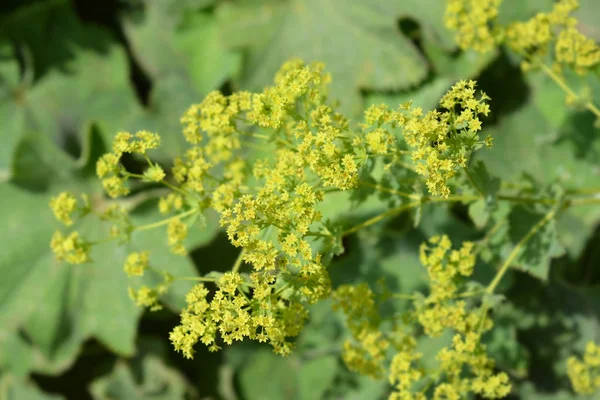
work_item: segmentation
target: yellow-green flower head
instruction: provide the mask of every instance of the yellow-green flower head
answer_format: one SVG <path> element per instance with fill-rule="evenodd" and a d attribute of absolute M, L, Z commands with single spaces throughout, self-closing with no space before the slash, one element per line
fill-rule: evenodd
<path fill-rule="evenodd" d="M 579 74 L 583 75 L 600 63 L 600 49 L 594 41 L 581 34 L 576 28 L 577 20 L 570 15 L 579 7 L 579 2 L 575 0 L 560 0 L 554 4 L 553 9 L 547 13 L 539 13 L 529 20 L 524 22 L 514 22 L 507 27 L 506 34 L 506 42 L 512 49 L 525 56 L 529 59 L 521 64 L 525 70 L 534 67 L 543 62 L 545 56 L 554 48 L 556 62 L 555 67 L 559 68 L 561 63 L 571 67 Z"/>
<path fill-rule="evenodd" d="M 146 307 L 150 309 L 150 311 L 158 311 L 162 309 L 162 307 L 159 303 L 159 297 L 160 293 L 155 289 L 145 286 L 141 286 L 140 289 L 136 290 L 130 287 L 128 288 L 128 292 L 130 297 L 138 307 Z"/>
<path fill-rule="evenodd" d="M 415 368 L 415 361 L 417 361 L 422 357 L 422 353 L 417 353 L 410 351 L 399 351 L 392 359 L 388 378 L 391 385 L 395 385 L 396 393 L 400 394 L 409 395 L 412 384 L 420 380 L 423 376 L 423 372 L 417 368 Z"/>
<path fill-rule="evenodd" d="M 487 374 L 480 376 L 473 380 L 472 387 L 473 392 L 478 394 L 487 399 L 499 399 L 504 398 L 510 394 L 511 386 L 508 375 L 503 372 L 489 376 Z"/>
<path fill-rule="evenodd" d="M 600 63 L 600 48 L 593 39 L 588 38 L 583 35 L 575 28 L 570 27 L 561 31 L 557 38 L 555 50 L 557 62 L 566 64 L 572 67 L 578 74 L 583 75 Z"/>
<path fill-rule="evenodd" d="M 129 194 L 129 189 L 126 185 L 126 180 L 117 176 L 112 176 L 102 180 L 103 186 L 107 193 L 111 198 L 115 198 Z"/>
<path fill-rule="evenodd" d="M 149 150 L 158 148 L 160 144 L 160 137 L 158 134 L 143 130 L 133 135 L 128 132 L 118 132 L 115 136 L 113 143 L 113 152 L 119 156 L 124 153 L 132 153 L 145 154 Z"/>
<path fill-rule="evenodd" d="M 580 394 L 590 395 L 596 393 L 600 390 L 600 347 L 591 341 L 587 343 L 583 359 L 581 360 L 574 356 L 569 358 L 567 362 L 567 373 L 574 391 Z"/>
<path fill-rule="evenodd" d="M 56 231 L 52 237 L 50 246 L 58 262 L 63 260 L 71 264 L 79 264 L 89 262 L 91 261 L 90 256 L 91 245 L 80 236 L 78 232 L 73 232 L 65 237 L 60 231 Z"/>
<path fill-rule="evenodd" d="M 61 192 L 57 197 L 53 197 L 50 202 L 50 206 L 57 220 L 63 223 L 67 226 L 69 226 L 73 224 L 71 217 L 77 208 L 77 200 L 71 193 L 67 192 Z"/>
<path fill-rule="evenodd" d="M 485 102 L 490 98 L 482 91 L 478 97 L 475 90 L 476 81 L 458 81 L 440 100 L 440 106 L 447 111 L 442 112 L 435 110 L 424 114 L 421 108 L 412 108 L 410 103 L 401 105 L 394 117 L 395 123 L 402 128 L 404 139 L 411 149 L 412 158 L 416 164 L 416 172 L 427 177 L 426 184 L 430 193 L 435 196 L 447 197 L 450 193 L 449 181 L 456 173 L 458 169 L 466 165 L 467 158 L 474 149 L 474 142 L 482 146 L 485 142 L 479 141 L 478 132 L 481 128 L 480 114 L 487 116 L 489 112 L 489 107 Z"/>
<path fill-rule="evenodd" d="M 238 273 L 234 272 L 226 272 L 217 282 L 218 287 L 225 293 L 232 295 L 236 292 L 238 287 L 243 284 L 244 280 Z"/>
<path fill-rule="evenodd" d="M 355 338 L 356 342 L 348 340 L 343 344 L 342 358 L 347 367 L 352 371 L 377 379 L 381 379 L 384 375 L 384 363 L 387 350 L 390 344 L 381 331 L 365 329 L 358 333 Z"/>
<path fill-rule="evenodd" d="M 456 31 L 456 40 L 459 46 L 463 49 L 472 49 L 479 52 L 487 52 L 493 49 L 499 37 L 499 33 L 489 27 L 493 25 L 498 14 L 498 8 L 503 0 L 448 0 L 445 17 L 445 24 L 447 28 Z"/>
<path fill-rule="evenodd" d="M 164 215 L 169 213 L 174 210 L 178 211 L 182 209 L 184 204 L 183 197 L 179 194 L 175 193 L 171 193 L 166 196 L 160 198 L 159 203 L 159 212 Z"/>
<path fill-rule="evenodd" d="M 106 153 L 97 160 L 96 167 L 96 173 L 99 178 L 104 178 L 110 173 L 114 174 L 118 174 L 119 170 L 119 161 L 120 157 L 113 153 Z"/>
<path fill-rule="evenodd" d="M 168 225 L 167 229 L 168 243 L 173 253 L 184 256 L 187 255 L 187 251 L 183 245 L 183 241 L 187 238 L 188 232 L 188 226 L 179 219 L 173 219 Z"/>
<path fill-rule="evenodd" d="M 150 182 L 161 182 L 164 178 L 166 176 L 164 171 L 158 164 L 154 164 L 144 171 L 144 180 Z"/>
<path fill-rule="evenodd" d="M 149 251 L 143 251 L 141 252 L 136 252 L 129 254 L 124 265 L 124 269 L 125 273 L 129 276 L 143 276 L 144 272 L 149 266 Z"/>
<path fill-rule="evenodd" d="M 172 170 L 175 180 L 186 188 L 199 193 L 204 193 L 205 187 L 209 171 L 214 164 L 208 160 L 202 147 L 194 147 L 187 151 L 184 158 L 177 157 L 174 162 L 174 165 Z"/>

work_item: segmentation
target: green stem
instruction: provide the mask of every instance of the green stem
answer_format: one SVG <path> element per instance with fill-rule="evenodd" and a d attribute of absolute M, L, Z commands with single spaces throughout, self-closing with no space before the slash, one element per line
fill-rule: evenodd
<path fill-rule="evenodd" d="M 432 197 L 426 196 L 422 198 L 423 203 L 427 203 L 448 202 L 467 202 L 476 201 L 482 199 L 482 196 L 466 195 L 461 196 L 450 196 L 446 198 L 440 197 Z"/>
<path fill-rule="evenodd" d="M 499 283 L 509 268 L 511 264 L 518 255 L 523 246 L 549 221 L 556 215 L 557 211 L 556 209 L 553 209 L 544 216 L 537 224 L 533 226 L 527 234 L 519 241 L 510 254 L 492 281 L 486 289 L 487 294 L 492 294 Z"/>
<path fill-rule="evenodd" d="M 387 188 L 377 184 L 372 184 L 368 182 L 364 181 L 359 181 L 359 184 L 363 186 L 370 187 L 378 190 L 382 192 L 385 192 L 397 195 L 403 197 L 414 199 L 418 196 L 414 194 L 395 190 L 390 188 Z"/>
<path fill-rule="evenodd" d="M 515 202 L 520 203 L 526 203 L 549 204 L 555 204 L 556 200 L 548 198 L 542 198 L 524 197 L 514 196 L 502 195 L 498 195 L 497 198 L 499 200 Z"/>
<path fill-rule="evenodd" d="M 185 212 L 163 220 L 150 224 L 133 227 L 133 231 L 141 231 L 153 229 L 167 224 L 174 220 L 184 218 L 200 211 L 196 209 L 192 209 Z"/>
<path fill-rule="evenodd" d="M 409 209 L 418 207 L 421 203 L 421 201 L 415 201 L 386 211 L 368 220 L 361 223 L 342 232 L 342 236 L 346 236 L 351 234 L 361 229 L 376 223 L 389 216 L 393 216 L 402 212 Z"/>
<path fill-rule="evenodd" d="M 574 199 L 568 200 L 567 204 L 570 206 L 591 205 L 596 204 L 600 204 L 600 198 L 594 197 L 590 198 L 588 198 Z"/>
<path fill-rule="evenodd" d="M 87 243 L 91 246 L 93 246 L 105 243 L 110 242 L 117 239 L 121 238 L 123 236 L 111 236 L 109 237 L 95 241 L 91 241 Z"/>
<path fill-rule="evenodd" d="M 417 298 L 413 295 L 401 294 L 393 294 L 389 296 L 392 298 L 394 298 L 408 300 L 414 300 Z"/>
<path fill-rule="evenodd" d="M 244 255 L 246 250 L 244 249 L 242 249 L 238 255 L 238 256 L 231 270 L 231 271 L 235 273 L 236 272 L 239 270 L 242 264 Z"/>
<path fill-rule="evenodd" d="M 551 68 L 544 64 L 542 64 L 541 67 L 542 69 L 550 78 L 556 82 L 561 89 L 574 98 L 580 98 L 566 83 L 563 79 L 554 72 Z M 595 115 L 596 117 L 600 118 L 600 110 L 590 101 L 585 102 L 585 107 Z"/>
<path fill-rule="evenodd" d="M 216 282 L 217 280 L 216 278 L 198 277 L 189 276 L 184 276 L 182 277 L 173 277 L 173 280 L 183 280 L 192 281 L 211 282 Z"/>

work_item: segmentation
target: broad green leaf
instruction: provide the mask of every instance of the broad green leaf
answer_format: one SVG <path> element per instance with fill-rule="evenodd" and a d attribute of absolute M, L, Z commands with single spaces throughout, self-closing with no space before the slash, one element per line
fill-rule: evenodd
<path fill-rule="evenodd" d="M 598 287 L 576 287 L 560 281 L 554 274 L 548 283 L 543 283 L 525 274 L 518 274 L 511 289 L 507 294 L 508 301 L 499 310 L 498 324 L 508 324 L 518 329 L 518 338 L 529 354 L 530 366 L 528 370 L 528 380 L 540 387 L 552 388 L 557 394 L 563 389 L 570 389 L 567 373 L 567 359 L 574 355 L 581 356 L 588 340 L 597 340 L 600 329 L 599 318 Z M 528 392 L 524 390 L 525 399 Z"/>
<path fill-rule="evenodd" d="M 2 375 L 0 378 L 0 391 L 3 400 L 20 400 L 24 399 L 31 400 L 59 400 L 64 398 L 61 396 L 45 393 L 40 390 L 31 382 L 27 381 L 23 381 L 11 375 Z"/>
<path fill-rule="evenodd" d="M 27 377 L 33 365 L 35 355 L 25 338 L 21 335 L 7 332 L 0 332 L 0 368 L 3 370 L 12 374 L 16 377 L 21 379 Z"/>
<path fill-rule="evenodd" d="M 395 94 L 385 94 L 374 92 L 367 95 L 366 101 L 367 105 L 384 103 L 396 110 L 398 105 L 412 100 L 414 107 L 421 107 L 425 110 L 434 109 L 438 107 L 440 99 L 450 88 L 454 84 L 459 80 L 472 78 L 478 75 L 493 59 L 496 55 L 495 51 L 484 55 L 480 55 L 473 52 L 464 52 L 457 56 L 453 56 L 434 43 L 428 42 L 424 42 L 424 49 L 427 55 L 431 59 L 437 73 L 431 81 L 427 81 L 413 90 L 405 91 Z"/>
<path fill-rule="evenodd" d="M 85 52 L 92 51 L 106 54 L 114 43 L 106 31 L 93 24 L 84 26 L 68 0 L 45 0 L 37 1 L 21 2 L 21 6 L 6 14 L 0 15 L 0 37 L 8 39 L 17 46 L 22 53 L 26 75 L 37 81 L 51 71 L 59 70 L 67 73 L 72 71 L 72 61 L 80 50 Z"/>
<path fill-rule="evenodd" d="M 241 60 L 240 55 L 222 46 L 217 37 L 217 25 L 212 15 L 194 11 L 205 6 L 207 2 L 187 1 L 173 1 L 144 1 L 144 13 L 124 18 L 124 29 L 135 57 L 153 81 L 152 89 L 150 93 L 148 108 L 131 114 L 131 120 L 127 127 L 156 131 L 161 134 L 164 145 L 159 159 L 170 164 L 175 157 L 181 155 L 188 147 L 181 132 L 180 117 L 191 105 L 199 103 L 209 91 L 219 89 L 232 75 L 237 73 Z"/>
<path fill-rule="evenodd" d="M 218 10 L 224 42 L 233 48 L 248 48 L 249 56 L 240 80 L 241 86 L 253 90 L 259 90 L 272 83 L 274 75 L 284 61 L 294 57 L 303 58 L 306 62 L 321 61 L 325 63 L 333 78 L 331 98 L 342 101 L 342 106 L 353 115 L 361 111 L 359 89 L 374 89 L 378 90 L 405 89 L 421 82 L 427 74 L 427 67 L 423 59 L 411 42 L 399 32 L 395 25 L 395 18 L 399 16 L 396 6 L 382 0 L 366 3 L 354 0 L 321 2 L 313 0 L 261 1 L 248 0 L 235 3 L 225 4 Z"/>
<path fill-rule="evenodd" d="M 475 165 L 469 168 L 469 178 L 475 187 L 476 191 L 484 196 L 484 199 L 473 203 L 469 206 L 469 214 L 478 228 L 481 228 L 485 226 L 489 218 L 490 212 L 493 212 L 497 205 L 496 202 L 497 201 L 496 197 L 497 193 L 500 188 L 500 179 L 490 176 L 483 162 L 480 160 L 475 163 Z"/>
<path fill-rule="evenodd" d="M 38 187 L 17 170 L 15 176 L 20 178 L 20 186 L 7 183 L 0 185 L 0 193 L 9 207 L 3 207 L 4 231 L 0 235 L 8 247 L 0 259 L 0 270 L 5 278 L 0 283 L 0 333 L 6 337 L 17 334 L 17 329 L 23 326 L 37 354 L 34 366 L 36 370 L 56 373 L 68 367 L 74 360 L 83 342 L 91 337 L 97 338 L 108 348 L 121 355 L 131 355 L 135 352 L 134 341 L 141 310 L 136 308 L 128 296 L 127 286 L 156 283 L 150 278 L 128 279 L 123 271 L 123 264 L 128 253 L 133 251 L 150 250 L 151 263 L 155 268 L 163 269 L 176 276 L 195 276 L 196 271 L 190 259 L 171 254 L 167 248 L 165 227 L 154 231 L 135 232 L 129 245 L 119 246 L 115 243 L 105 243 L 94 247 L 92 253 L 93 263 L 75 266 L 56 262 L 48 247 L 51 234 L 60 225 L 54 221 L 48 206 L 49 198 L 63 190 L 69 190 L 77 194 L 87 192 L 97 205 L 104 201 L 100 183 L 90 170 L 91 160 L 61 164 L 63 175 L 53 172 L 57 165 L 51 160 L 53 154 L 62 154 L 43 136 L 38 136 L 38 140 L 25 141 L 15 166 L 47 171 L 47 186 Z M 155 200 L 143 200 L 149 197 L 143 192 L 136 196 L 146 202 L 140 204 L 136 197 L 121 200 L 123 204 L 132 208 L 132 223 L 139 225 L 163 219 L 158 213 Z M 109 227 L 94 220 L 85 220 L 72 228 L 78 230 L 89 240 L 97 240 L 107 237 Z M 183 306 L 185 295 L 192 282 L 175 282 L 169 294 L 162 299 L 168 307 L 177 311 Z M 208 226 L 198 231 L 192 226 L 191 248 L 210 241 L 216 230 L 216 219 L 207 219 Z M 39 191 L 34 192 L 26 186 L 32 186 Z M 83 154 L 90 154 L 92 150 L 85 150 Z"/>
<path fill-rule="evenodd" d="M 499 125 L 488 129 L 494 139 L 493 149 L 477 152 L 476 157 L 484 161 L 491 174 L 511 183 L 518 183 L 522 181 L 522 172 L 527 172 L 537 183 L 537 188 L 557 182 L 567 190 L 590 189 L 596 188 L 599 175 L 596 167 L 600 159 L 600 140 L 597 129 L 593 128 L 593 119 L 587 113 L 565 110 L 563 94 L 557 92 L 555 83 L 540 75 L 530 75 L 529 80 L 532 86 L 532 100 L 520 109 L 500 120 Z M 572 207 L 559 215 L 558 226 L 562 241 L 571 256 L 576 257 L 580 254 L 588 238 L 600 217 L 600 207 L 591 205 L 587 206 Z"/>
<path fill-rule="evenodd" d="M 217 89 L 239 69 L 240 55 L 225 48 L 219 41 L 217 23 L 212 15 L 192 10 L 193 2 L 185 7 L 176 1 L 167 1 L 144 1 L 144 14 L 135 18 L 125 18 L 124 25 L 125 32 L 131 44 L 134 54 L 150 77 L 158 83 L 171 75 L 175 75 L 194 88 L 197 94 L 204 95 L 210 91 Z M 164 117 L 170 117 L 178 120 L 179 115 L 164 114 Z M 201 99 L 199 95 L 194 101 L 198 103 Z"/>
<path fill-rule="evenodd" d="M 298 359 L 294 357 L 282 357 L 265 348 L 255 349 L 248 362 L 242 366 L 239 375 L 239 382 L 241 391 L 245 399 L 250 400 L 265 400 L 296 399 L 298 395 L 298 383 L 297 379 L 298 367 Z"/>
<path fill-rule="evenodd" d="M 499 9 L 498 22 L 502 25 L 518 21 L 524 21 L 534 17 L 537 13 L 542 12 L 546 13 L 552 11 L 553 1 L 551 0 L 527 0 L 529 1 L 515 2 L 501 2 Z"/>
<path fill-rule="evenodd" d="M 523 399 L 534 400 L 577 400 L 583 398 L 580 396 L 572 393 L 566 390 L 561 390 L 557 392 L 551 393 L 544 391 L 536 390 L 535 386 L 529 382 L 527 382 L 519 387 L 519 393 Z"/>
<path fill-rule="evenodd" d="M 492 246 L 496 248 L 496 255 L 501 257 L 494 260 L 494 263 L 502 264 L 515 248 L 520 247 L 518 254 L 511 264 L 511 268 L 515 268 L 523 271 L 542 281 L 548 281 L 551 259 L 564 254 L 564 249 L 558 240 L 558 235 L 555 220 L 551 219 L 538 229 L 534 235 L 525 240 L 529 234 L 545 217 L 545 213 L 537 211 L 532 208 L 521 205 L 515 205 L 507 216 L 508 223 L 501 226 L 491 240 Z"/>
<path fill-rule="evenodd" d="M 51 17 L 35 15 L 43 19 L 43 24 L 39 25 L 31 21 L 25 22 L 18 18 L 6 25 L 44 27 L 38 37 L 23 33 L 27 37 L 23 39 L 24 52 L 43 59 L 24 64 L 24 79 L 17 88 L 13 80 L 10 87 L 11 95 L 0 98 L 0 115 L 7 130 L 3 136 L 8 142 L 2 141 L 3 150 L 0 159 L 0 169 L 4 170 L 3 175 L 12 176 L 12 149 L 19 139 L 32 132 L 42 133 L 63 148 L 73 147 L 71 143 L 76 143 L 74 152 L 78 151 L 77 146 L 82 146 L 83 139 L 92 124 L 98 125 L 108 143 L 118 130 L 130 128 L 127 123 L 131 115 L 141 111 L 129 79 L 126 51 L 116 43 L 107 31 L 97 26 L 81 24 L 67 2 L 52 2 Z M 38 61 L 49 68 L 34 83 L 31 78 L 33 71 L 38 65 Z M 28 15 L 26 10 L 36 5 L 25 7 L 22 12 Z M 17 42 L 22 37 L 17 34 Z"/>
<path fill-rule="evenodd" d="M 2 139 L 0 147 L 0 182 L 8 180 L 11 175 L 11 164 L 14 150 L 23 131 L 24 120 L 24 116 L 17 116 L 10 119 L 10 115 L 13 111 L 13 104 L 22 101 L 22 89 L 20 85 L 21 79 L 18 61 L 14 56 L 12 46 L 2 42 L 0 45 L 0 117 L 5 123 L 4 129 L 11 133 L 2 135 Z"/>
<path fill-rule="evenodd" d="M 332 356 L 325 356 L 306 361 L 302 365 L 298 373 L 299 391 L 298 399 L 305 400 L 322 399 L 324 394 L 333 383 L 337 371 L 338 361 L 336 357 Z"/>
<path fill-rule="evenodd" d="M 500 310 L 504 308 L 501 306 L 496 308 L 494 315 L 494 327 L 487 336 L 486 346 L 488 353 L 495 361 L 500 369 L 509 371 L 511 375 L 519 378 L 523 378 L 527 376 L 528 369 L 530 362 L 530 355 L 525 347 L 518 339 L 518 329 L 515 321 L 505 317 Z"/>
<path fill-rule="evenodd" d="M 600 5 L 594 0 L 579 0 L 580 7 L 574 14 L 578 21 L 579 22 L 578 29 L 585 35 L 596 40 L 596 41 L 600 40 L 600 30 L 597 22 L 600 17 Z"/>
<path fill-rule="evenodd" d="M 91 384 L 90 391 L 95 400 L 125 399 L 130 400 L 185 400 L 189 391 L 189 385 L 179 371 L 166 365 L 161 357 L 150 354 L 138 357 L 129 362 L 121 361 L 117 362 L 111 373 L 107 376 L 98 379 Z"/>

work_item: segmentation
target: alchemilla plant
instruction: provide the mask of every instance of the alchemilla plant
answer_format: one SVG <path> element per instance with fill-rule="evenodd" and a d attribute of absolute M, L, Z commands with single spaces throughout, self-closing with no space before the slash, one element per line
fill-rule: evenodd
<path fill-rule="evenodd" d="M 349 336 L 342 346 L 342 358 L 350 370 L 377 379 L 387 379 L 391 386 L 389 399 L 461 399 L 476 395 L 487 399 L 504 398 L 512 392 L 510 374 L 498 369 L 488 350 L 486 335 L 494 329 L 494 314 L 504 306 L 496 289 L 509 269 L 520 260 L 527 247 L 567 209 L 600 202 L 596 194 L 581 188 L 554 187 L 538 191 L 490 177 L 482 161 L 474 161 L 475 152 L 494 151 L 492 137 L 483 133 L 492 100 L 471 80 L 457 81 L 440 100 L 437 109 L 425 110 L 408 102 L 393 109 L 385 105 L 370 105 L 360 122 L 351 121 L 328 96 L 327 88 L 332 79 L 323 64 L 293 59 L 283 65 L 271 85 L 259 93 L 240 91 L 227 96 L 215 91 L 187 110 L 180 120 L 189 149 L 174 160 L 170 170 L 152 161 L 152 151 L 161 145 L 161 135 L 146 131 L 117 133 L 110 152 L 97 159 L 96 172 L 112 202 L 99 210 L 85 194 L 62 193 L 49 202 L 56 218 L 69 228 L 84 218 L 98 218 L 110 226 L 108 237 L 86 237 L 79 232 L 58 230 L 50 241 L 57 259 L 73 264 L 94 263 L 94 245 L 108 241 L 120 246 L 151 229 L 165 230 L 165 244 L 174 254 L 187 255 L 186 240 L 191 226 L 202 223 L 203 215 L 216 212 L 231 244 L 240 251 L 237 260 L 227 273 L 213 272 L 201 277 L 172 276 L 152 260 L 152 249 L 131 253 L 123 261 L 124 271 L 131 279 L 130 296 L 137 305 L 154 310 L 161 309 L 161 298 L 180 280 L 198 281 L 187 295 L 178 326 L 174 327 L 169 338 L 175 350 L 190 359 L 199 345 L 215 351 L 242 339 L 264 342 L 284 357 L 294 351 L 294 341 L 309 319 L 309 305 L 328 299 L 344 316 Z M 600 47 L 577 30 L 577 22 L 571 15 L 578 5 L 576 0 L 561 0 L 549 11 L 529 20 L 500 25 L 496 21 L 500 0 L 447 0 L 446 24 L 462 49 L 486 53 L 502 45 L 521 58 L 524 71 L 542 70 L 566 92 L 566 106 L 578 106 L 600 116 L 600 112 L 589 96 L 571 91 L 562 74 L 569 69 L 580 75 L 599 72 Z M 384 283 L 372 288 L 366 283 L 332 287 L 328 267 L 333 258 L 344 252 L 343 238 L 401 213 L 413 213 L 416 224 L 424 204 L 440 205 L 458 203 L 482 211 L 486 233 L 481 241 L 456 243 L 441 231 L 420 246 L 420 261 L 429 287 L 415 293 L 394 293 Z M 390 208 L 351 227 L 324 215 L 323 208 L 329 195 L 343 191 L 360 201 L 375 193 L 385 197 Z M 134 225 L 118 199 L 129 195 L 132 180 L 165 186 L 166 192 L 156 204 L 164 219 L 145 225 Z M 565 368 L 576 393 L 591 394 L 600 388 L 600 351 L 592 341 L 581 359 L 574 354 Z M 507 253 L 489 244 L 506 223 L 505 205 L 532 207 L 540 216 Z M 478 256 L 490 261 L 493 251 L 501 261 L 492 280 L 484 284 L 472 278 Z M 435 363 L 425 362 L 417 344 L 421 338 L 436 338 L 449 337 L 434 355 Z M 129 154 L 146 162 L 144 173 L 132 173 L 121 160 Z M 389 317 L 382 314 L 382 305 L 392 302 L 408 303 L 403 313 Z M 156 275 L 158 284 L 150 286 L 138 283 L 145 274 Z"/>

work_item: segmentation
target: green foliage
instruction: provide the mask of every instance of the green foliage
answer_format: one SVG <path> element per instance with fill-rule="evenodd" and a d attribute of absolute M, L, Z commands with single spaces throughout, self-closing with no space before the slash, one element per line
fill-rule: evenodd
<path fill-rule="evenodd" d="M 0 148 L 0 276 L 0 399 L 76 398 L 113 399 L 374 399 L 387 398 L 394 389 L 387 380 L 395 353 L 424 353 L 419 365 L 428 373 L 441 367 L 436 357 L 445 350 L 458 351 L 452 344 L 454 326 L 435 339 L 422 334 L 430 325 L 415 322 L 432 288 L 432 279 L 419 260 L 419 245 L 435 235 L 447 234 L 455 245 L 472 240 L 478 259 L 472 278 L 452 278 L 467 302 L 464 309 L 494 321 L 493 330 L 479 329 L 481 349 L 496 363 L 494 373 L 511 376 L 513 399 L 575 400 L 569 374 L 595 365 L 584 357 L 587 342 L 599 339 L 598 258 L 598 168 L 600 149 L 595 106 L 600 98 L 598 67 L 575 71 L 546 41 L 538 48 L 525 48 L 511 34 L 512 24 L 552 10 L 552 0 L 504 1 L 489 26 L 494 43 L 486 54 L 458 48 L 444 18 L 445 0 L 362 1 L 268 0 L 131 0 L 107 3 L 101 12 L 85 1 L 41 0 L 0 6 Z M 458 80 L 474 79 L 490 97 L 491 117 L 484 118 L 480 141 L 469 148 L 469 135 L 431 140 L 421 148 L 433 148 L 443 143 L 469 151 L 464 168 L 454 153 L 455 175 L 448 177 L 448 198 L 429 192 L 426 175 L 417 173 L 404 138 L 409 125 L 385 120 L 362 129 L 353 124 L 335 146 L 356 159 L 358 187 L 343 191 L 323 183 L 325 199 L 314 208 L 322 214 L 322 224 L 311 225 L 309 245 L 320 253 L 333 289 L 367 283 L 374 294 L 376 317 L 364 317 L 370 328 L 397 335 L 400 325 L 415 342 L 389 345 L 384 380 L 375 381 L 348 370 L 344 341 L 373 350 L 350 329 L 329 298 L 304 306 L 309 316 L 301 332 L 289 342 L 296 348 L 284 359 L 261 344 L 237 343 L 214 355 L 197 346 L 195 360 L 183 360 L 167 343 L 195 279 L 203 279 L 212 296 L 228 283 L 222 273 L 234 269 L 247 284 L 252 269 L 220 229 L 218 212 L 195 213 L 195 196 L 183 198 L 183 209 L 193 214 L 185 241 L 159 212 L 159 203 L 169 191 L 162 183 L 174 183 L 171 162 L 188 148 L 178 118 L 212 91 L 264 90 L 284 61 L 294 57 L 323 62 L 334 80 L 323 100 L 358 123 L 368 106 L 384 103 L 395 113 L 399 104 L 413 100 L 412 108 L 436 109 L 440 99 Z M 58 225 L 47 206 L 51 198 L 67 191 L 78 197 L 85 192 L 96 211 L 115 204 L 125 207 L 133 227 L 158 227 L 131 232 L 130 242 L 107 241 L 91 246 L 91 264 L 68 265 L 55 259 L 48 243 Z M 116 132 L 143 130 L 160 133 L 162 144 L 147 154 L 127 154 L 121 161 L 129 173 L 129 196 L 111 200 L 95 175 L 96 160 L 112 146 Z M 274 169 L 281 138 L 298 143 L 282 129 L 249 128 L 240 154 L 250 165 L 263 158 Z M 80 221 L 74 213 L 72 227 L 93 243 L 111 237 L 111 225 L 89 215 Z M 351 134 L 361 138 L 381 126 L 394 134 L 396 155 L 379 155 L 367 141 L 350 143 Z M 598 42 L 598 3 L 591 0 L 580 0 L 577 29 Z M 169 290 L 158 298 L 163 309 L 156 313 L 145 312 L 131 301 L 127 288 L 157 290 L 165 284 Z M 122 269 L 128 254 L 150 250 L 150 267 L 162 272 L 128 277 Z M 280 303 L 295 304 L 301 285 L 282 273 L 274 284 Z M 137 181 L 148 162 L 167 174 L 165 179 Z M 261 239 L 279 244 L 278 227 L 263 230 Z M 247 194 L 264 183 L 252 177 L 245 181 Z M 433 399 L 433 388 L 445 379 L 441 374 L 431 388 L 415 385 Z M 253 288 L 236 287 L 238 297 L 252 297 Z M 169 250 L 182 242 L 188 255 L 175 255 Z M 491 149 L 481 149 L 488 134 L 494 139 Z M 318 169 L 311 185 L 325 175 Z M 564 27 L 557 22 L 553 41 Z M 294 110 L 307 111 L 302 102 Z M 289 115 L 286 124 L 299 122 Z M 525 55 L 532 64 L 521 65 Z"/>

